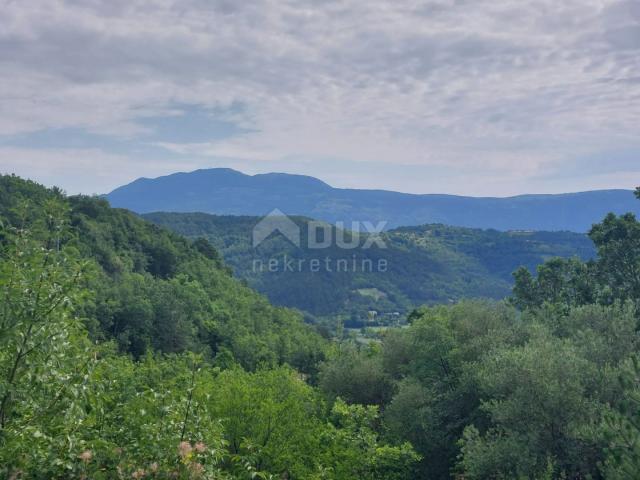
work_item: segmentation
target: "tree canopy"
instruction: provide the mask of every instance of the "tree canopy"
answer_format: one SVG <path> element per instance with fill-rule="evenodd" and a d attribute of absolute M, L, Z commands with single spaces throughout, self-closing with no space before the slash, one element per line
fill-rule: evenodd
<path fill-rule="evenodd" d="M 204 240 L 190 241 L 96 198 L 70 197 L 16 177 L 0 177 L 0 478 L 144 479 L 331 479 L 339 480 L 482 479 L 628 479 L 640 472 L 640 359 L 638 266 L 640 261 L 640 226 L 634 215 L 608 215 L 588 233 L 598 252 L 594 260 L 551 259 L 537 267 L 537 275 L 518 269 L 512 296 L 504 301 L 468 300 L 449 305 L 424 306 L 411 313 L 409 326 L 382 331 L 378 340 L 324 339 L 296 311 L 275 307 L 233 277 L 215 248 Z"/>

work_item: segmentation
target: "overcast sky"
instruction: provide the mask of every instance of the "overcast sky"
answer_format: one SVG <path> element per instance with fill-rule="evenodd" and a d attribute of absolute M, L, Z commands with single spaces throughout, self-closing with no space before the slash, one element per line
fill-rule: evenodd
<path fill-rule="evenodd" d="M 70 193 L 103 193 L 134 179 L 210 167 L 230 167 L 249 173 L 276 171 L 310 174 L 338 187 L 381 188 L 420 193 L 448 193 L 503 196 L 521 193 L 578 191 L 605 188 L 631 188 L 640 183 L 640 0 L 440 0 L 436 1 L 168 0 L 0 0 L 0 172 L 10 172 L 65 188 Z"/>

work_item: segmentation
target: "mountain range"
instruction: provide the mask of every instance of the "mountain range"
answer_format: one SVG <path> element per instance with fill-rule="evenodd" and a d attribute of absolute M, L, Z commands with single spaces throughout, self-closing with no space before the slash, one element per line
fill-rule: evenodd
<path fill-rule="evenodd" d="M 106 196 L 112 206 L 126 208 L 138 213 L 161 212 L 199 212 L 223 215 L 246 215 L 261 216 L 277 209 L 289 215 L 302 215 L 331 223 L 344 222 L 348 229 L 353 222 L 386 222 L 387 228 L 435 223 L 476 228 L 491 228 L 504 231 L 515 230 L 536 230 L 585 232 L 608 212 L 621 213 L 632 212 L 640 216 L 640 207 L 631 190 L 604 190 L 559 194 L 534 194 L 509 197 L 475 197 L 440 194 L 411 194 L 391 191 L 335 188 L 318 179 L 308 176 L 279 173 L 248 175 L 229 168 L 213 168 L 173 174 L 156 178 L 141 178 L 114 190 Z"/>

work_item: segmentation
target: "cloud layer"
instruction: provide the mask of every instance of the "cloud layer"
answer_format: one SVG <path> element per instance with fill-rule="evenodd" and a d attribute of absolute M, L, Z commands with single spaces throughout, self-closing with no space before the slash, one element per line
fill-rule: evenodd
<path fill-rule="evenodd" d="M 640 7 L 638 1 L 568 0 L 563 2 L 540 0 L 341 1 L 259 0 L 250 2 L 197 0 L 19 1 L 3 0 L 0 7 L 0 168 L 78 191 L 103 191 L 141 175 L 149 176 L 207 166 L 230 166 L 254 172 L 276 169 L 319 175 L 337 186 L 380 187 L 409 191 L 507 195 L 527 191 L 558 191 L 611 187 L 631 188 L 640 171 Z M 43 132 L 57 139 L 42 145 Z"/>

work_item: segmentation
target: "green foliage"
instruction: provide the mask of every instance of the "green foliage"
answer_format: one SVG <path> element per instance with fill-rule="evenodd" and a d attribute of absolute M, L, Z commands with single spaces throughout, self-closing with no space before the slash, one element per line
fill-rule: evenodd
<path fill-rule="evenodd" d="M 329 457 L 326 461 L 326 477 L 338 480 L 355 479 L 375 480 L 380 479 L 411 479 L 415 478 L 420 457 L 407 442 L 396 446 L 384 445 L 380 443 L 375 428 L 378 418 L 378 410 L 375 406 L 349 405 L 338 399 L 334 404 L 331 414 L 331 426 L 328 432 L 324 434 L 322 440 L 324 444 L 330 447 L 323 457 Z"/>
<path fill-rule="evenodd" d="M 640 224 L 632 213 L 618 216 L 610 214 L 599 224 L 594 225 L 589 234 L 598 250 L 598 263 L 600 280 L 611 292 L 612 299 L 640 299 Z"/>
<path fill-rule="evenodd" d="M 568 306 L 584 305 L 594 302 L 597 297 L 597 293 L 594 289 L 595 285 L 593 281 L 595 268 L 593 263 L 583 263 L 578 258 L 566 259 L 559 258 L 550 260 L 538 266 L 536 279 L 523 266 L 514 272 L 513 304 L 522 310 L 540 307 L 546 302 Z"/>
<path fill-rule="evenodd" d="M 512 271 L 522 265 L 532 272 L 538 264 L 551 257 L 570 257 L 575 255 L 586 260 L 594 255 L 594 247 L 586 236 L 568 232 L 505 232 L 445 226 L 437 224 L 399 228 L 383 233 L 386 248 L 362 248 L 368 235 L 361 233 L 359 246 L 346 251 L 334 245 L 320 250 L 307 247 L 307 232 L 310 220 L 302 217 L 292 217 L 302 231 L 301 248 L 294 246 L 284 236 L 272 235 L 255 250 L 252 245 L 251 230 L 260 219 L 255 217 L 216 216 L 199 213 L 151 213 L 143 217 L 193 239 L 206 238 L 219 250 L 238 275 L 277 304 L 298 308 L 317 318 L 345 315 L 347 327 L 360 327 L 366 324 L 368 310 L 379 311 L 377 322 L 393 323 L 396 316 L 383 314 L 407 313 L 416 305 L 446 303 L 469 297 L 503 298 L 509 294 Z M 331 271 L 312 272 L 304 267 L 299 271 L 270 271 L 266 266 L 271 258 L 283 262 L 285 256 L 297 266 L 299 261 L 307 267 L 311 259 L 329 260 Z M 367 259 L 375 266 L 380 258 L 387 262 L 385 271 L 359 269 L 336 272 L 335 262 L 340 259 L 351 259 L 355 257 L 357 263 Z M 328 226 L 333 240 L 342 234 L 348 240 L 357 234 Z"/>
<path fill-rule="evenodd" d="M 137 363 L 120 356 L 108 354 L 98 361 L 90 379 L 85 407 L 87 414 L 76 434 L 79 438 L 76 448 L 83 452 L 91 452 L 90 461 L 83 461 L 82 452 L 78 456 L 74 467 L 77 471 L 92 472 L 92 478 L 109 478 L 116 470 L 123 477 L 132 477 L 135 473 L 155 474 L 160 477 L 174 475 L 180 478 L 218 478 L 227 454 L 220 423 L 210 412 L 208 402 L 214 372 L 202 366 L 196 357 L 187 355 L 162 358 L 147 355 Z"/>
<path fill-rule="evenodd" d="M 398 390 L 385 410 L 384 420 L 389 437 L 397 441 L 404 439 L 409 440 L 423 457 L 422 472 L 430 478 L 447 478 L 455 462 L 458 451 L 457 443 L 466 425 L 481 417 L 477 383 L 473 375 L 478 361 L 493 350 L 512 343 L 521 341 L 520 327 L 514 310 L 504 305 L 496 305 L 484 302 L 464 302 L 451 307 L 435 307 L 421 310 L 421 314 L 415 317 L 411 326 L 399 333 L 393 334 L 393 341 L 384 345 L 385 367 L 398 378 Z M 398 350 L 412 354 L 398 354 Z"/>
<path fill-rule="evenodd" d="M 349 403 L 355 403 L 365 405 L 382 405 L 387 404 L 393 394 L 394 387 L 391 377 L 382 369 L 382 356 L 380 351 L 373 346 L 363 349 L 359 349 L 354 345 L 346 343 L 336 348 L 328 360 L 320 368 L 320 387 L 333 398 L 340 397 Z"/>
<path fill-rule="evenodd" d="M 75 424 L 77 416 L 82 413 L 76 399 L 83 394 L 91 362 L 87 355 L 88 343 L 81 324 L 73 314 L 72 305 L 81 299 L 84 293 L 79 287 L 85 267 L 77 260 L 75 250 L 59 248 L 59 240 L 66 235 L 65 225 L 60 220 L 61 207 L 56 201 L 47 203 L 43 222 L 35 225 L 44 239 L 38 241 L 30 230 L 8 228 L 3 230 L 3 249 L 0 261 L 0 295 L 2 299 L 0 310 L 0 445 L 0 465 L 9 466 L 23 461 L 22 447 L 28 443 L 33 454 L 40 460 L 50 456 L 55 434 Z M 59 442 L 68 447 L 71 440 Z"/>
<path fill-rule="evenodd" d="M 567 306 L 584 305 L 593 303 L 610 304 L 616 301 L 631 300 L 635 302 L 640 301 L 640 223 L 631 212 L 617 216 L 610 212 L 601 223 L 593 225 L 588 235 L 597 249 L 597 259 L 586 263 L 573 259 L 568 260 L 558 259 L 549 260 L 537 268 L 537 277 L 533 278 L 526 270 L 520 269 L 515 272 L 515 285 L 513 291 L 512 302 L 521 309 L 540 307 L 546 302 Z"/>
<path fill-rule="evenodd" d="M 323 357 L 323 341 L 300 322 L 298 314 L 270 306 L 266 300 L 237 283 L 205 244 L 194 245 L 122 211 L 113 211 L 100 199 L 78 198 L 70 199 L 14 177 L 2 177 L 0 195 L 12 192 L 3 208 L 0 247 L 0 477 L 16 479 L 142 479 L 255 479 L 282 478 L 301 479 L 412 478 L 417 456 L 409 444 L 396 446 L 383 442 L 374 428 L 378 413 L 371 409 L 367 425 L 335 422 L 319 392 L 305 382 Z M 22 226 L 18 229 L 8 226 L 8 219 Z M 297 365 L 304 373 L 279 364 Z M 29 206 L 21 200 L 38 201 Z M 89 342 L 88 327 L 95 341 Z"/>
<path fill-rule="evenodd" d="M 220 374 L 213 383 L 210 396 L 211 414 L 221 420 L 230 452 L 235 455 L 253 456 L 256 468 L 263 469 L 287 478 L 307 478 L 316 472 L 317 466 L 317 453 L 321 447 L 318 440 L 323 428 L 323 407 L 317 394 L 295 371 L 285 368 L 274 370 L 263 370 L 253 373 L 248 373 L 241 370 L 228 370 Z"/>
<path fill-rule="evenodd" d="M 609 216 L 589 232 L 599 253 L 594 262 L 554 259 L 540 266 L 536 277 L 519 269 L 511 302 L 467 301 L 447 306 L 424 306 L 411 313 L 409 326 L 381 333 L 380 340 L 366 344 L 339 340 L 333 347 L 302 323 L 298 313 L 275 307 L 233 278 L 212 245 L 202 239 L 191 242 L 93 198 L 71 197 L 13 177 L 0 178 L 0 198 L 0 474 L 1 478 L 48 479 L 110 479 L 114 478 L 375 480 L 446 479 L 456 475 L 467 479 L 624 479 L 637 477 L 640 466 L 640 374 L 638 320 L 639 227 L 633 215 Z M 406 230 L 399 238 L 408 244 L 431 241 Z M 451 231 L 438 226 L 430 235 L 447 238 Z M 475 240 L 467 238 L 460 246 L 471 250 Z M 378 291 L 361 284 L 363 291 L 377 295 Z"/>
<path fill-rule="evenodd" d="M 536 335 L 522 347 L 502 350 L 484 360 L 476 374 L 478 387 L 483 398 L 481 409 L 490 419 L 491 425 L 484 435 L 472 429 L 462 442 L 462 465 L 468 478 L 502 477 L 507 478 L 533 478 L 541 476 L 548 466 L 549 459 L 553 460 L 555 474 L 563 472 L 573 478 L 585 475 L 596 470 L 598 445 L 583 437 L 583 430 L 587 429 L 591 421 L 598 418 L 598 403 L 590 397 L 588 388 L 596 372 L 587 359 L 581 357 L 569 342 L 551 338 L 542 333 Z"/>
<path fill-rule="evenodd" d="M 617 379 L 627 360 L 638 348 L 635 305 L 631 302 L 573 307 L 548 304 L 522 313 L 507 303 L 474 302 L 419 309 L 409 327 L 388 332 L 383 339 L 381 357 L 378 361 L 378 347 L 341 346 L 341 355 L 332 354 L 321 369 L 320 386 L 331 396 L 342 394 L 352 403 L 363 401 L 357 395 L 368 390 L 354 379 L 360 364 L 374 352 L 375 366 L 371 363 L 365 379 L 385 378 L 388 383 L 377 392 L 389 392 L 380 405 L 383 411 L 381 429 L 388 441 L 397 444 L 408 441 L 421 456 L 418 478 L 445 479 L 455 474 L 470 478 L 551 478 L 602 478 L 608 442 L 602 423 L 607 411 L 616 411 L 623 389 Z"/>
<path fill-rule="evenodd" d="M 636 354 L 625 363 L 620 373 L 620 382 L 623 389 L 623 396 L 615 402 L 618 408 L 607 411 L 604 419 L 603 426 L 605 437 L 608 441 L 607 458 L 604 467 L 607 479 L 618 480 L 633 478 L 637 475 L 640 464 L 640 362 Z"/>
<path fill-rule="evenodd" d="M 315 374 L 318 362 L 323 356 L 324 340 L 303 324 L 301 316 L 293 311 L 271 306 L 267 300 L 232 278 L 214 248 L 202 239 L 193 243 L 179 236 L 145 221 L 127 211 L 110 208 L 106 200 L 83 196 L 66 198 L 58 192 L 15 177 L 2 176 L 0 180 L 0 196 L 7 201 L 0 204 L 0 216 L 13 224 L 29 226 L 35 239 L 40 240 L 44 234 L 37 225 L 45 225 L 48 220 L 45 206 L 54 200 L 61 205 L 60 220 L 70 227 L 69 233 L 56 238 L 57 246 L 73 245 L 78 255 L 93 266 L 93 272 L 83 280 L 93 298 L 79 304 L 78 311 L 94 340 L 115 340 L 121 352 L 129 353 L 138 358 L 150 350 L 171 353 L 195 351 L 214 358 L 222 349 L 231 354 L 233 361 L 249 369 L 264 365 L 272 366 L 287 363 L 308 374 Z"/>

